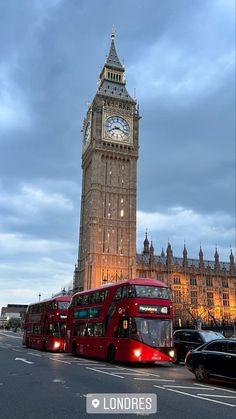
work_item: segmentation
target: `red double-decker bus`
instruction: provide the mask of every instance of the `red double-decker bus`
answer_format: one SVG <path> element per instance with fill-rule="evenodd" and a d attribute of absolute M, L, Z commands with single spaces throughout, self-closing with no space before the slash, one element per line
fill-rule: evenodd
<path fill-rule="evenodd" d="M 74 355 L 82 355 L 107 359 L 111 362 L 115 361 L 140 362 L 174 361 L 173 338 L 173 305 L 169 288 L 163 282 L 152 279 L 144 279 L 138 278 L 105 285 L 95 289 L 76 293 L 73 297 L 68 311 L 66 341 L 66 350 Z"/>
<path fill-rule="evenodd" d="M 28 305 L 24 322 L 23 346 L 24 345 L 31 348 L 53 351 L 64 351 L 65 339 L 65 332 L 68 309 L 71 300 L 71 296 L 64 295 L 62 296 L 58 296 L 51 299 Z"/>

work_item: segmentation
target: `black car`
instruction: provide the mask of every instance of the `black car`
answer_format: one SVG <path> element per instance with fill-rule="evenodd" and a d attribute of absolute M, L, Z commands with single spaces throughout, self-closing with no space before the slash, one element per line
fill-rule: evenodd
<path fill-rule="evenodd" d="M 206 381 L 209 377 L 213 377 L 225 379 L 236 380 L 236 339 L 223 339 L 221 340 L 216 340 L 206 343 L 198 348 L 194 350 L 188 352 L 185 362 L 188 369 L 195 374 L 197 381 Z"/>
<path fill-rule="evenodd" d="M 174 341 L 175 357 L 175 362 L 177 365 L 180 361 L 184 361 L 187 354 L 189 350 L 195 349 L 200 346 L 204 343 L 206 343 L 215 339 L 224 339 L 223 334 L 209 330 L 184 329 L 180 329 L 175 331 L 173 337 Z"/>

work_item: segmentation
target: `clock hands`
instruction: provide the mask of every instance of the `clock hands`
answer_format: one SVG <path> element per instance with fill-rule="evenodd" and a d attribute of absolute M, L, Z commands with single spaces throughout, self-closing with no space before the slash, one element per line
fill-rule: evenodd
<path fill-rule="evenodd" d="M 110 137 L 112 137 L 115 141 L 115 139 L 120 140 L 124 139 L 124 138 L 129 136 L 130 128 L 128 122 L 123 118 L 119 116 L 110 116 L 112 117 L 108 117 L 105 124 L 105 128 Z"/>

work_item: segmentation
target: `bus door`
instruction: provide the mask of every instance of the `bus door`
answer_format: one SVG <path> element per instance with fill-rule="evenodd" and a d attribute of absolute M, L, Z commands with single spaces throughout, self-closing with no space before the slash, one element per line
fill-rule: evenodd
<path fill-rule="evenodd" d="M 129 326 L 130 320 L 128 316 L 125 316 L 120 319 L 116 330 L 115 331 L 114 336 L 115 340 L 116 352 L 115 358 L 122 360 L 127 358 L 129 351 L 129 335 L 130 335 L 129 331 L 130 325 Z"/>

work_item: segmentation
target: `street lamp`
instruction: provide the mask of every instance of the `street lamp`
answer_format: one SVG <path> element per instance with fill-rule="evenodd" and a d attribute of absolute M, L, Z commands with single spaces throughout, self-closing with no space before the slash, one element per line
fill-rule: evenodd
<path fill-rule="evenodd" d="M 40 302 L 41 294 L 41 293 L 38 294 L 39 300 Z"/>

